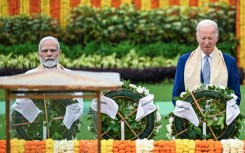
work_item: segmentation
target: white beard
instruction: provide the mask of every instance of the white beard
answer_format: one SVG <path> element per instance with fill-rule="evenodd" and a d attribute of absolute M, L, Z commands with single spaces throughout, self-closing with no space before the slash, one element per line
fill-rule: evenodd
<path fill-rule="evenodd" d="M 47 68 L 53 68 L 57 66 L 58 60 L 55 59 L 56 58 L 51 57 L 46 57 L 43 61 L 40 57 L 40 61 L 43 66 Z M 59 59 L 59 57 L 57 58 L 58 59 Z"/>

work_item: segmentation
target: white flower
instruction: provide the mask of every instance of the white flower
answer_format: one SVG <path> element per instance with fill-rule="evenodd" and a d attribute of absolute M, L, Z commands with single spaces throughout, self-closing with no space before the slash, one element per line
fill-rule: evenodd
<path fill-rule="evenodd" d="M 144 90 L 145 97 L 146 96 L 148 96 L 150 94 L 148 89 L 146 90 Z"/>
<path fill-rule="evenodd" d="M 203 88 L 204 90 L 208 90 L 209 87 L 214 86 L 210 84 L 208 85 L 204 85 Z"/>
<path fill-rule="evenodd" d="M 240 140 L 236 139 L 227 139 L 225 140 L 221 140 L 222 145 L 223 149 L 223 153 L 240 153 L 240 152 L 242 153 L 243 151 L 244 146 L 244 142 Z"/>
<path fill-rule="evenodd" d="M 166 138 L 167 136 L 169 140 L 171 136 L 171 134 L 167 133 L 166 136 Z"/>
<path fill-rule="evenodd" d="M 227 88 L 221 85 L 219 87 L 220 89 L 224 89 Z"/>
<path fill-rule="evenodd" d="M 160 109 L 159 105 L 156 105 L 158 111 L 159 109 L 160 111 L 159 107 Z"/>
<path fill-rule="evenodd" d="M 171 134 L 166 134 L 166 137 L 170 140 L 175 140 L 175 137 Z"/>
<path fill-rule="evenodd" d="M 154 140 L 140 139 L 138 139 L 134 141 L 136 141 L 136 153 L 152 153 L 154 149 L 154 144 L 153 146 Z"/>
<path fill-rule="evenodd" d="M 158 125 L 160 126 L 156 126 L 155 129 L 156 132 L 160 132 L 159 131 L 162 127 L 162 125 Z"/>
<path fill-rule="evenodd" d="M 146 87 L 142 87 L 143 91 L 143 92 L 146 96 L 149 95 L 149 91 L 150 90 L 146 89 Z"/>
<path fill-rule="evenodd" d="M 195 85 L 193 88 L 193 90 L 196 90 L 200 88 L 200 85 Z"/>
<path fill-rule="evenodd" d="M 234 100 L 237 100 L 237 97 L 234 93 L 230 96 L 232 96 Z"/>
<path fill-rule="evenodd" d="M 169 124 L 167 125 L 166 126 L 167 130 L 169 134 L 172 134 L 172 126 L 173 125 Z"/>
<path fill-rule="evenodd" d="M 161 116 L 159 112 L 157 112 L 156 115 L 156 120 L 157 122 L 161 121 Z"/>
<path fill-rule="evenodd" d="M 133 88 L 137 88 L 136 85 L 132 84 L 129 84 L 129 86 Z"/>
<path fill-rule="evenodd" d="M 138 93 L 142 94 L 143 92 L 143 88 L 140 86 L 138 86 L 136 90 Z"/>
<path fill-rule="evenodd" d="M 169 123 L 171 123 L 172 124 L 174 120 L 175 119 L 171 116 L 170 118 L 169 116 Z"/>
<path fill-rule="evenodd" d="M 53 149 L 54 152 L 58 152 L 59 147 L 59 143 L 56 139 L 54 142 Z"/>
<path fill-rule="evenodd" d="M 180 96 L 180 97 L 184 98 L 183 97 L 186 93 L 187 92 L 182 92 Z"/>

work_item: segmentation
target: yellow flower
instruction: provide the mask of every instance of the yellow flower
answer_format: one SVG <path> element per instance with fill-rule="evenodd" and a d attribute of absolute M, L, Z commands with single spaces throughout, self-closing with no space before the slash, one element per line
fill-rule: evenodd
<path fill-rule="evenodd" d="M 46 142 L 46 152 L 51 152 L 49 153 L 53 152 L 54 144 L 54 140 L 50 139 L 47 139 Z"/>

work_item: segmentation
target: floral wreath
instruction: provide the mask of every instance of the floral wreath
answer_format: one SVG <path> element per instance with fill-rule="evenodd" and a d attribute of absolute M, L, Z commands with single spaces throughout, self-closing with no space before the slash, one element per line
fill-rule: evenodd
<path fill-rule="evenodd" d="M 149 95 L 149 90 L 144 87 L 138 86 L 132 84 L 128 81 L 121 81 L 121 90 L 117 91 L 109 91 L 107 90 L 102 92 L 103 95 L 113 99 L 119 106 L 117 115 L 114 120 L 107 115 L 102 113 L 101 116 L 102 138 L 105 139 L 111 139 L 120 140 L 121 138 L 120 129 L 121 129 L 120 122 L 123 116 L 125 123 L 125 140 L 132 140 L 140 138 L 141 139 L 145 138 L 152 139 L 162 126 L 158 105 L 156 110 L 143 118 L 139 121 L 135 121 L 137 109 L 139 103 L 139 99 Z M 91 109 L 89 113 L 91 115 L 88 119 L 93 121 L 89 127 L 89 130 L 96 134 L 97 128 L 96 130 L 97 120 L 97 113 Z"/>
<path fill-rule="evenodd" d="M 13 125 L 12 125 L 16 130 L 16 136 L 19 138 L 27 140 L 42 140 L 43 138 L 43 126 L 47 126 L 48 131 L 47 138 L 49 138 L 57 140 L 67 139 L 68 140 L 75 138 L 77 133 L 79 132 L 79 129 L 81 122 L 79 119 L 74 122 L 70 128 L 71 129 L 67 129 L 65 125 L 63 124 L 63 120 L 67 106 L 74 103 L 78 103 L 79 102 L 75 99 L 33 99 L 34 104 L 41 110 L 41 112 L 35 120 L 34 122 L 30 123 L 25 118 L 22 114 L 16 111 L 13 111 L 12 116 L 13 121 Z"/>
<path fill-rule="evenodd" d="M 240 113 L 232 123 L 226 126 L 226 102 L 232 99 L 237 99 L 237 96 L 235 95 L 233 90 L 231 90 L 227 87 L 211 85 L 206 85 L 200 84 L 202 85 L 197 86 L 196 85 L 192 91 L 187 90 L 181 93 L 180 97 L 175 97 L 176 102 L 178 100 L 189 102 L 192 106 L 200 122 L 201 123 L 206 122 L 206 135 L 203 135 L 203 125 L 199 124 L 197 127 L 187 120 L 174 115 L 174 112 L 169 113 L 166 118 L 169 120 L 169 124 L 166 125 L 168 133 L 165 135 L 170 139 L 180 138 L 193 139 L 214 139 L 218 140 L 238 137 L 242 128 L 243 120 L 245 118 L 244 114 Z"/>

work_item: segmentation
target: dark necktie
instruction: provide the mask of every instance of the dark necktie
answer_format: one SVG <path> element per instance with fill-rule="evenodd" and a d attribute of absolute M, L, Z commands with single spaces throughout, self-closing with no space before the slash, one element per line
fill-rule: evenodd
<path fill-rule="evenodd" d="M 208 60 L 209 56 L 205 56 L 204 59 L 203 74 L 204 84 L 210 84 L 210 65 Z"/>

